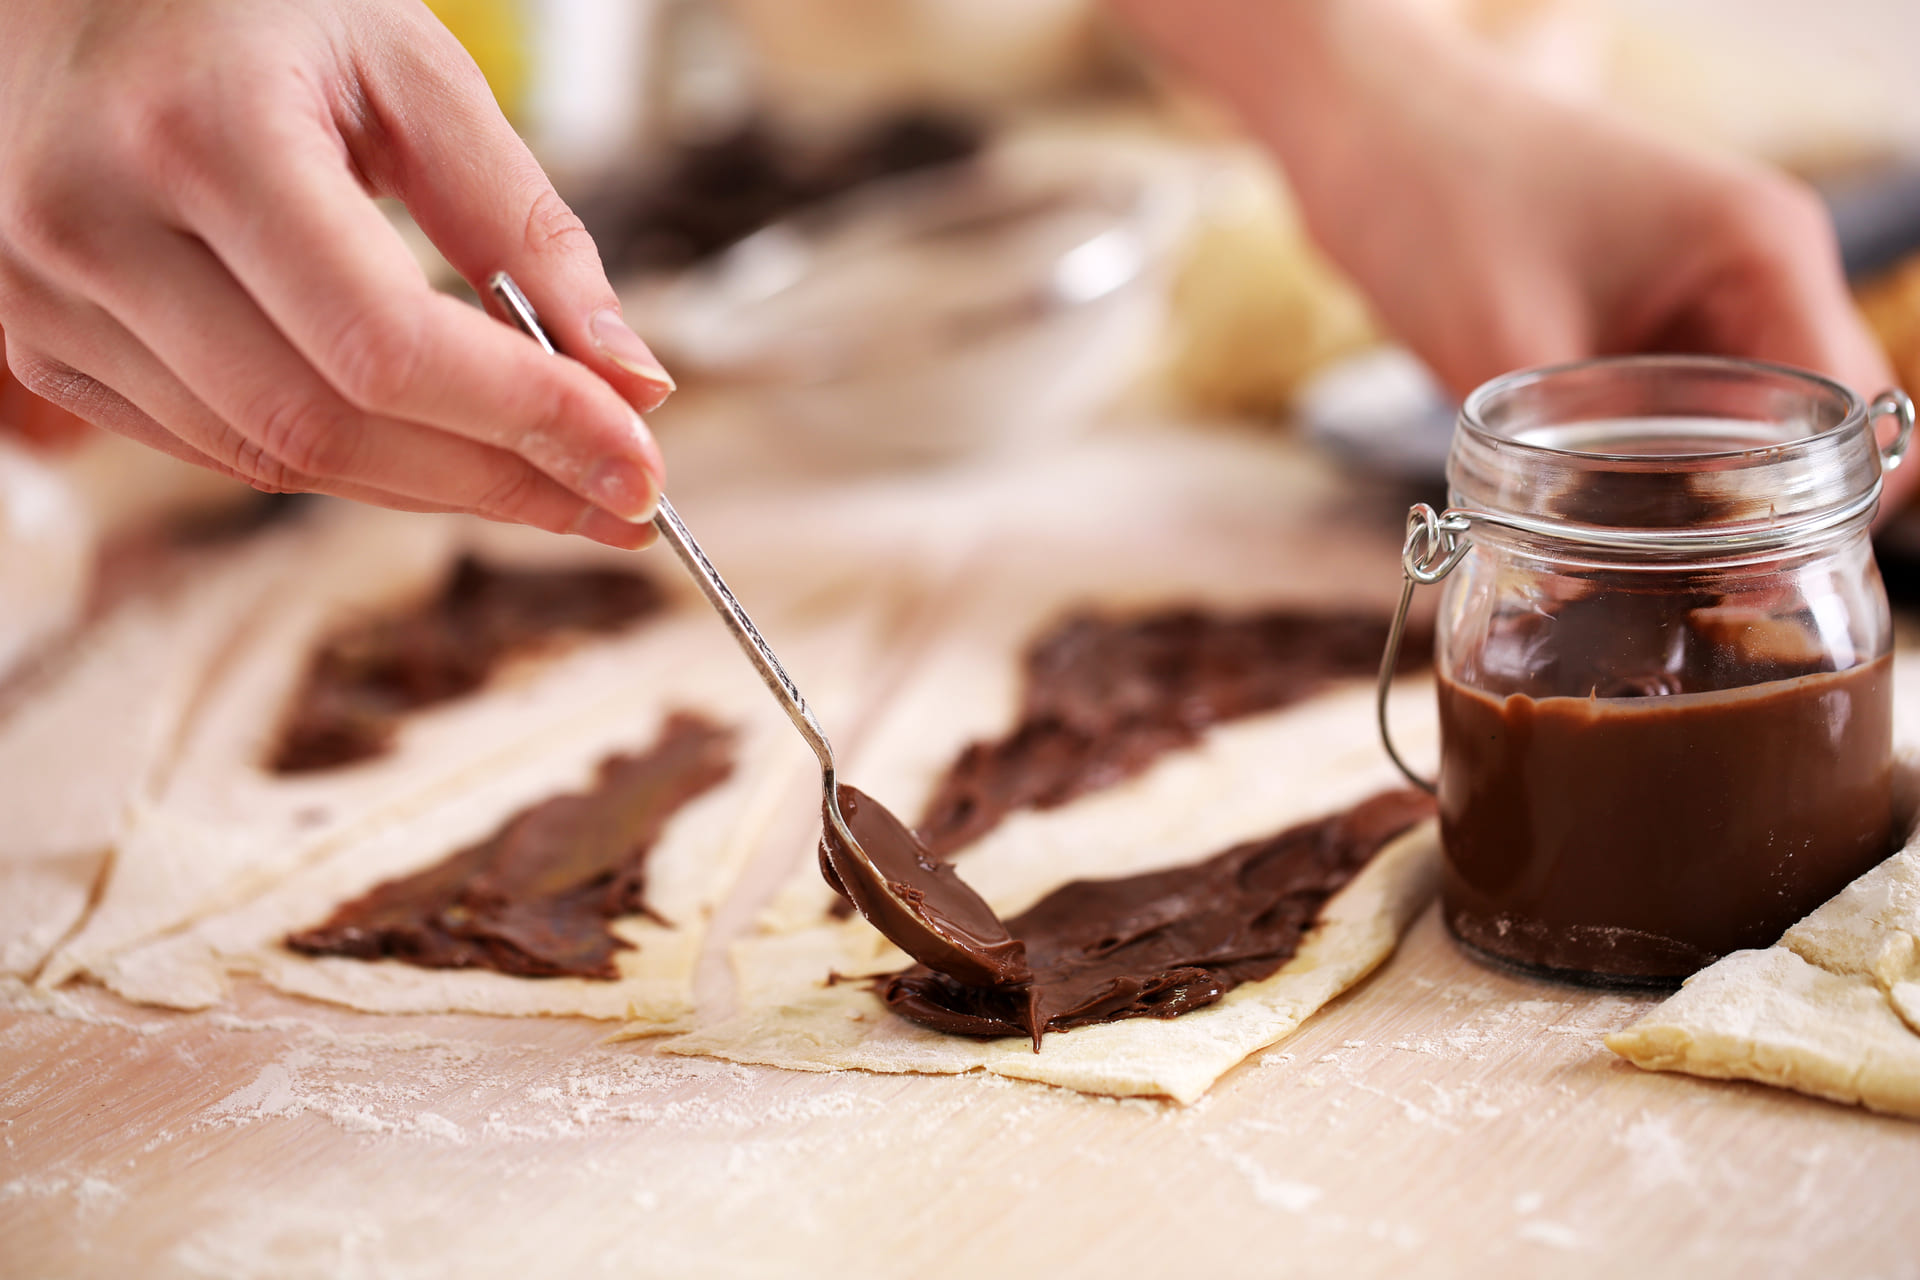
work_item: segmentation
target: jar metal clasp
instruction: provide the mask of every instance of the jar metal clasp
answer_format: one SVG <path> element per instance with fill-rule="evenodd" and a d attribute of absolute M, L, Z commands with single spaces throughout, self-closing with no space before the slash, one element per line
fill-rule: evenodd
<path fill-rule="evenodd" d="M 1417 774 L 1400 755 L 1392 740 L 1388 716 L 1389 691 L 1395 675 L 1413 594 L 1417 586 L 1439 584 L 1461 561 L 1473 545 L 1466 536 L 1473 519 L 1468 512 L 1451 509 L 1442 515 L 1427 503 L 1415 503 L 1410 510 L 1401 556 L 1403 584 L 1398 604 L 1390 626 L 1377 684 L 1376 715 L 1381 740 L 1394 764 L 1411 783 L 1430 794 L 1438 792 L 1436 783 Z"/>
<path fill-rule="evenodd" d="M 1586 540 L 1570 528 L 1546 529 L 1531 527 L 1529 522 L 1497 517 L 1484 512 L 1452 507 L 1441 513 L 1425 502 L 1410 507 L 1401 556 L 1403 583 L 1398 605 L 1390 626 L 1377 683 L 1376 718 L 1381 741 L 1393 763 L 1413 785 L 1430 794 L 1437 793 L 1437 783 L 1413 771 L 1392 742 L 1388 714 L 1389 691 L 1395 675 L 1415 587 L 1439 584 L 1464 558 L 1473 545 L 1467 535 L 1476 520 L 1511 526 L 1533 533 L 1551 532 L 1577 541 Z M 1618 547 L 1640 544 L 1650 550 L 1702 549 L 1760 545 L 1794 535 L 1801 530 L 1778 527 L 1770 530 L 1751 530 L 1730 538 L 1711 540 L 1681 532 L 1644 534 L 1614 532 L 1611 536 L 1589 537 L 1597 543 Z M 1881 393 L 1866 411 L 1870 431 L 1885 417 L 1895 420 L 1895 435 L 1880 451 L 1882 475 L 1899 467 L 1909 451 L 1916 424 L 1916 406 L 1906 393 L 1895 388 Z M 1819 523 L 1828 524 L 1851 518 L 1878 503 L 1879 481 L 1856 507 L 1837 511 Z"/>

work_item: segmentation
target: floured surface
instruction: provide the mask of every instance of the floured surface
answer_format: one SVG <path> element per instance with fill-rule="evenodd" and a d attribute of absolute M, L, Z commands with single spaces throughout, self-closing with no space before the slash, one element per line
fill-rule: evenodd
<path fill-rule="evenodd" d="M 606 1045 L 604 1023 L 423 1014 L 399 1020 L 286 997 L 243 977 L 221 1008 L 186 1014 L 134 1006 L 80 986 L 49 992 L 0 985 L 0 1227 L 9 1269 L 33 1276 L 760 1276 L 897 1274 L 971 1280 L 1016 1266 L 1044 1275 L 1596 1277 L 1648 1274 L 1906 1274 L 1919 1247 L 1909 1208 L 1920 1162 L 1911 1124 L 1770 1089 L 1635 1071 L 1599 1043 L 1654 1002 L 1515 979 L 1465 961 L 1429 910 L 1380 970 L 1186 1107 L 1102 1098 L 995 1077 L 793 1072 L 659 1054 L 656 1040 Z M 769 545 L 843 571 L 857 550 L 922 571 L 956 522 L 1019 523 L 1034 578 L 1101 553 L 1116 563 L 1109 577 L 1208 600 L 1230 579 L 1259 595 L 1391 604 L 1402 513 L 1389 511 L 1371 538 L 1340 523 L 1352 490 L 1287 472 L 1287 458 L 1210 435 L 1189 442 L 1219 464 L 1183 469 L 1169 448 L 1122 467 L 1119 447 L 1022 471 L 984 499 L 966 478 L 874 487 L 862 500 L 819 504 L 811 522 L 756 497 L 731 508 L 690 495 L 680 506 L 754 610 L 792 563 L 752 573 Z M 797 792 L 780 806 L 743 894 L 720 909 L 706 963 L 718 975 L 718 946 L 809 853 L 818 797 Z M 871 559 L 810 594 L 827 613 L 870 594 Z M 869 736 L 859 721 L 830 727 L 851 758 Z M 885 663 L 860 678 L 880 696 L 902 686 Z M 1183 1230 L 1166 1227 L 1171 1187 Z M 788 659 L 811 696 L 813 672 Z"/>
<path fill-rule="evenodd" d="M 1904 1274 L 1918 1245 L 1909 1210 L 1920 1162 L 1911 1124 L 1760 1087 L 1635 1071 L 1599 1044 L 1652 1001 L 1507 978 L 1461 958 L 1430 910 L 1379 973 L 1187 1106 L 1102 1098 L 992 1077 L 800 1073 L 658 1054 L 653 1040 L 609 1045 L 595 1023 L 444 1016 L 386 1019 L 279 997 L 244 983 L 227 1008 L 188 1015 L 133 1007 L 95 991 L 0 994 L 0 1229 L 11 1269 L 27 1275 L 508 1277 L 535 1274 L 776 1277 L 886 1273 L 959 1280 L 1019 1265 L 1047 1275 L 1594 1277 L 1633 1275 Z M 1181 1231 L 1166 1228 L 1168 1188 L 1177 1188 Z"/>

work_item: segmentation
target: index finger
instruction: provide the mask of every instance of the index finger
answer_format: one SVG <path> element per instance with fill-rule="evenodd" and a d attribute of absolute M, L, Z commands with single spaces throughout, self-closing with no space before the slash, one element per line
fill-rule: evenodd
<path fill-rule="evenodd" d="M 366 412 L 430 425 L 517 453 L 573 491 L 626 520 L 650 519 L 664 469 L 659 452 L 639 415 L 610 385 L 576 362 L 550 359 L 525 337 L 468 305 L 431 290 L 410 251 L 360 187 L 337 142 L 320 122 L 293 112 L 228 118 L 220 145 L 202 149 L 201 170 L 177 185 L 181 214 L 294 347 L 347 401 Z"/>

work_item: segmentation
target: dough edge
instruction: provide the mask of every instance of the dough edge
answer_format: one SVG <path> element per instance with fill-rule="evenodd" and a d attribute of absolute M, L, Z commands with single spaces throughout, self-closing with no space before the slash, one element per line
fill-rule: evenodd
<path fill-rule="evenodd" d="M 1920 1040 L 1894 1012 L 1883 992 L 1866 976 L 1830 973 L 1783 947 L 1734 953 L 1692 978 L 1682 990 L 1630 1026 L 1605 1037 L 1609 1049 L 1644 1069 L 1761 1083 L 1893 1115 L 1920 1119 Z"/>

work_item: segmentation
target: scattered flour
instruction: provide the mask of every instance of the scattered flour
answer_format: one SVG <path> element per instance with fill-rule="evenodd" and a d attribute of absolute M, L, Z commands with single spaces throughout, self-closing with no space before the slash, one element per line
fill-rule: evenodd
<path fill-rule="evenodd" d="M 1205 1144 L 1228 1165 L 1245 1178 L 1255 1199 L 1264 1206 L 1296 1214 L 1305 1213 L 1324 1197 L 1320 1187 L 1275 1176 L 1247 1154 L 1229 1149 L 1217 1136 L 1209 1135 Z"/>
<path fill-rule="evenodd" d="M 1571 1228 L 1563 1224 L 1545 1219 L 1529 1219 L 1518 1226 L 1516 1233 L 1521 1240 L 1565 1251 L 1576 1251 L 1584 1248 L 1583 1238 Z"/>
<path fill-rule="evenodd" d="M 0 975 L 0 1010 L 42 1013 L 87 1025 L 111 1027 L 146 1035 L 156 1035 L 172 1028 L 178 1024 L 165 1018 L 132 1020 L 97 1007 L 97 1003 L 76 992 L 42 989 L 16 977 Z"/>
<path fill-rule="evenodd" d="M 1630 1161 L 1630 1177 L 1634 1190 L 1644 1192 L 1671 1186 L 1695 1189 L 1699 1183 L 1695 1164 L 1685 1145 L 1668 1120 L 1643 1112 L 1616 1140 L 1627 1150 Z"/>
<path fill-rule="evenodd" d="M 15 1178 L 0 1185 L 0 1202 L 21 1199 L 42 1199 L 65 1195 L 72 1198 L 82 1212 L 98 1213 L 117 1209 L 126 1201 L 126 1195 L 120 1188 L 98 1176 L 55 1173 Z"/>

